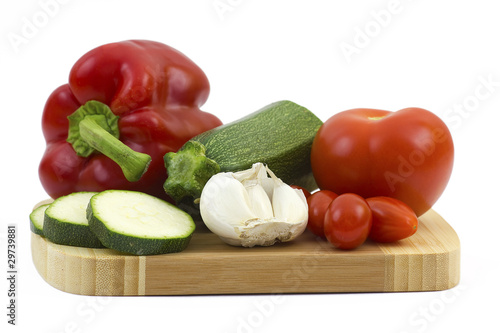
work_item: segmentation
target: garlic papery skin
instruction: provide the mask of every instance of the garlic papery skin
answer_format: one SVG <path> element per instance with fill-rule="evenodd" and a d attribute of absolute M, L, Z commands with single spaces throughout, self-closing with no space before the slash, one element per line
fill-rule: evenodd
<path fill-rule="evenodd" d="M 303 233 L 307 225 L 308 211 L 307 201 L 302 191 L 293 189 L 278 178 L 263 163 L 255 163 L 251 169 L 235 172 L 227 172 L 219 173 L 211 177 L 205 185 L 200 198 L 200 213 L 205 225 L 225 242 L 231 245 L 247 247 L 260 246 L 269 246 L 279 242 L 285 242 L 293 240 Z"/>

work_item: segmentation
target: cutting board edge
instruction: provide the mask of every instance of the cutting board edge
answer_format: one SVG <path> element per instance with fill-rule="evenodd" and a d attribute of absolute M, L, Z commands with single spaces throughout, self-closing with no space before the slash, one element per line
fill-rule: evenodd
<path fill-rule="evenodd" d="M 163 296 L 176 295 L 215 295 L 274 294 L 357 293 L 400 292 L 436 291 L 451 289 L 460 283 L 460 241 L 455 231 L 439 214 L 432 212 L 427 218 L 437 218 L 450 237 L 445 247 L 423 257 L 413 254 L 396 256 L 382 250 L 378 253 L 371 255 L 375 258 L 381 255 L 386 262 L 384 269 L 382 285 L 378 282 L 367 285 L 350 286 L 341 284 L 325 285 L 319 288 L 305 283 L 299 288 L 263 288 L 259 286 L 248 290 L 223 286 L 212 290 L 200 290 L 187 288 L 173 289 L 149 289 L 147 283 L 147 264 L 156 260 L 155 256 L 139 256 L 125 255 L 109 249 L 94 249 L 78 248 L 55 244 L 38 235 L 32 234 L 32 259 L 39 274 L 49 285 L 61 291 L 78 295 L 101 296 L 140 296 L 159 295 Z M 87 279 L 83 277 L 96 270 L 101 271 L 112 272 L 113 276 L 96 274 L 96 278 Z M 399 268 L 404 261 L 403 270 L 391 271 L 389 262 L 397 260 Z M 421 280 L 409 277 L 423 275 Z M 117 260 L 117 255 L 124 258 Z M 432 273 L 423 273 L 427 270 Z"/>

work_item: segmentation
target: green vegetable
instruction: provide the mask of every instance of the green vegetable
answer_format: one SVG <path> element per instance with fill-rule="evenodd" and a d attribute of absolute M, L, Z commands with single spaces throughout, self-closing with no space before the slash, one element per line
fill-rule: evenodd
<path fill-rule="evenodd" d="M 43 227 L 43 233 L 47 239 L 55 243 L 65 245 L 95 248 L 104 247 L 99 240 L 90 229 L 88 223 L 86 216 L 86 209 L 91 198 L 97 192 L 76 192 L 65 196 L 60 197 L 50 204 L 45 211 Z"/>
<path fill-rule="evenodd" d="M 317 189 L 312 173 L 310 163 L 310 151 L 315 135 L 322 123 L 320 119 L 307 109 L 290 101 L 280 101 L 269 105 L 243 118 L 231 123 L 223 125 L 203 133 L 191 139 L 176 153 L 167 153 L 164 157 L 168 177 L 164 184 L 164 188 L 167 194 L 179 203 L 188 197 L 199 198 L 203 187 L 210 177 L 219 172 L 232 172 L 250 169 L 254 163 L 260 162 L 266 164 L 285 184 L 301 186 L 309 190 Z"/>
<path fill-rule="evenodd" d="M 30 221 L 30 230 L 34 233 L 41 236 L 44 236 L 43 229 L 45 211 L 49 206 L 51 204 L 43 204 L 38 207 L 32 211 L 33 212 L 29 215 Z"/>
<path fill-rule="evenodd" d="M 195 225 L 191 216 L 175 206 L 156 197 L 140 192 L 120 190 L 106 190 L 92 197 L 87 209 L 87 218 L 91 229 L 106 247 L 119 251 L 137 255 L 148 255 L 179 252 L 187 247 L 195 229 Z"/>
<path fill-rule="evenodd" d="M 119 140 L 118 116 L 114 115 L 110 108 L 106 104 L 96 101 L 91 100 L 79 108 L 72 114 L 66 118 L 68 118 L 69 125 L 67 141 L 71 144 L 78 156 L 88 157 L 96 151 L 105 155 L 118 164 L 121 168 L 126 179 L 131 182 L 138 181 L 147 170 L 151 161 L 151 156 L 133 150 L 129 147 Z"/>

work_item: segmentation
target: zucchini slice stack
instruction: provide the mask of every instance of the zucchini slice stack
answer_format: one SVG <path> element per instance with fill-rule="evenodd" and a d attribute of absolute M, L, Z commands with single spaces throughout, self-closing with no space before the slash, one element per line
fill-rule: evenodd
<path fill-rule="evenodd" d="M 30 227 L 33 233 L 40 235 L 57 244 L 93 248 L 108 248 L 135 255 L 149 255 L 179 252 L 185 249 L 188 245 L 195 228 L 195 224 L 191 216 L 177 207 L 163 200 L 141 192 L 118 190 L 108 190 L 101 192 L 78 192 L 58 198 L 52 203 L 37 207 L 30 215 Z"/>

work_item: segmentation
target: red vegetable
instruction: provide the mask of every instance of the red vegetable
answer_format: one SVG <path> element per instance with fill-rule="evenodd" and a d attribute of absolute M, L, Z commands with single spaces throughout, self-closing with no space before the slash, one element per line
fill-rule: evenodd
<path fill-rule="evenodd" d="M 303 187 L 296 185 L 290 185 L 291 188 L 298 189 L 302 191 L 306 199 L 310 197 L 311 195 L 311 193 Z"/>
<path fill-rule="evenodd" d="M 183 54 L 168 46 L 157 42 L 140 40 L 133 40 L 104 45 L 93 49 L 78 60 L 71 70 L 68 83 L 57 88 L 48 98 L 42 115 L 42 128 L 47 146 L 39 167 L 39 175 L 43 186 L 49 195 L 54 198 L 77 191 L 101 191 L 107 189 L 124 189 L 141 191 L 160 197 L 166 197 L 163 187 L 166 175 L 162 157 L 168 152 L 176 151 L 192 137 L 220 125 L 221 121 L 216 117 L 199 109 L 207 99 L 209 92 L 209 82 L 200 68 Z"/>
<path fill-rule="evenodd" d="M 443 192 L 450 178 L 454 156 L 454 147 L 450 132 L 443 121 L 431 112 L 418 108 L 408 108 L 395 112 L 370 109 L 354 109 L 335 114 L 321 126 L 312 145 L 311 162 L 314 177 L 319 187 L 339 194 L 346 193 L 355 193 L 365 198 L 380 196 L 386 196 L 398 199 L 409 205 L 418 217 L 430 209 Z"/>
<path fill-rule="evenodd" d="M 336 193 L 326 190 L 319 190 L 321 191 L 314 192 L 311 196 L 307 198 L 308 208 L 308 222 L 307 227 L 310 231 L 316 235 L 325 238 L 324 229 L 324 218 L 328 207 L 334 199 L 338 197 Z"/>
<path fill-rule="evenodd" d="M 353 249 L 364 243 L 369 234 L 372 223 L 372 213 L 366 201 L 358 195 L 351 193 L 346 193 L 339 196 L 331 202 L 326 212 L 324 220 L 324 232 L 327 240 L 337 248 L 347 250 Z"/>
<path fill-rule="evenodd" d="M 372 226 L 369 234 L 369 238 L 377 242 L 394 242 L 411 236 L 417 231 L 418 225 L 418 221 L 417 217 L 411 208 L 404 203 L 396 199 L 388 197 L 374 197 L 366 199 L 366 200 L 372 212 Z"/>

